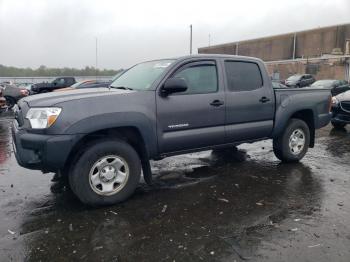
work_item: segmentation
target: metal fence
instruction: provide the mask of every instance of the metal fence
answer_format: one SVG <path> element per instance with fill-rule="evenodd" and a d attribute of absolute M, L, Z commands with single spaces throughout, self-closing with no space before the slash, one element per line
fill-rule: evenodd
<path fill-rule="evenodd" d="M 51 77 L 0 77 L 0 83 L 3 82 L 11 82 L 15 84 L 28 83 L 35 83 L 46 82 L 50 82 L 56 78 L 57 78 L 57 76 L 53 76 Z M 97 80 L 106 81 L 111 80 L 113 76 L 76 76 L 75 78 L 79 83 L 79 81 L 88 80 Z"/>

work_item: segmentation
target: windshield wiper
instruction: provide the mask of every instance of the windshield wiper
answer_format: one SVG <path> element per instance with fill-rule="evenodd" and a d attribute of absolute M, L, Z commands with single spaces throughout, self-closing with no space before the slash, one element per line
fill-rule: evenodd
<path fill-rule="evenodd" d="M 134 90 L 132 88 L 123 86 L 111 86 L 109 87 L 117 89 L 130 90 Z"/>

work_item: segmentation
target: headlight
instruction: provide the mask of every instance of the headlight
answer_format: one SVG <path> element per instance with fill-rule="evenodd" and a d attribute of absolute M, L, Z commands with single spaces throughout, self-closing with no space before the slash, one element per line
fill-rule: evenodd
<path fill-rule="evenodd" d="M 28 112 L 27 113 L 26 117 L 30 122 L 32 128 L 37 129 L 42 129 L 47 128 L 53 125 L 61 112 L 61 108 L 51 107 L 47 108 L 30 108 Z"/>
<path fill-rule="evenodd" d="M 333 107 L 338 106 L 339 102 L 339 101 L 336 97 L 332 97 L 332 106 L 335 106 Z"/>

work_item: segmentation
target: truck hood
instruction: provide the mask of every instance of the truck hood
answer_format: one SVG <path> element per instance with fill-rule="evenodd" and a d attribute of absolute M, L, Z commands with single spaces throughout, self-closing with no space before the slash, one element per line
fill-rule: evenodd
<path fill-rule="evenodd" d="M 335 97 L 341 102 L 344 101 L 350 101 L 350 91 L 346 91 L 346 92 L 340 94 Z"/>
<path fill-rule="evenodd" d="M 116 89 L 110 88 L 112 89 L 106 88 L 87 88 L 85 89 L 76 89 L 71 91 L 61 92 L 53 92 L 41 94 L 33 95 L 22 99 L 22 101 L 27 103 L 31 107 L 47 107 L 54 106 L 60 103 L 75 100 L 85 99 L 90 98 L 102 96 L 119 95 L 127 93 L 132 93 L 137 91 L 127 90 Z"/>

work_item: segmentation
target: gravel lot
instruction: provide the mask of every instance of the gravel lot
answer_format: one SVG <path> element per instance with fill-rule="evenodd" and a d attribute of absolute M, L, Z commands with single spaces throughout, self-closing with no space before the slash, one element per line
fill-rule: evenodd
<path fill-rule="evenodd" d="M 0 117 L 0 261 L 65 261 L 70 260 L 105 261 L 293 261 L 350 261 L 350 130 L 336 131 L 329 126 L 317 132 L 316 145 L 299 164 L 281 164 L 273 155 L 271 141 L 240 145 L 237 150 L 210 151 L 174 157 L 151 163 L 158 186 L 151 188 L 142 183 L 133 197 L 123 204 L 105 208 L 94 209 L 84 206 L 67 190 L 57 193 L 50 192 L 52 174 L 46 174 L 21 168 L 17 164 L 12 151 L 10 128 L 12 117 L 8 115 Z"/>

